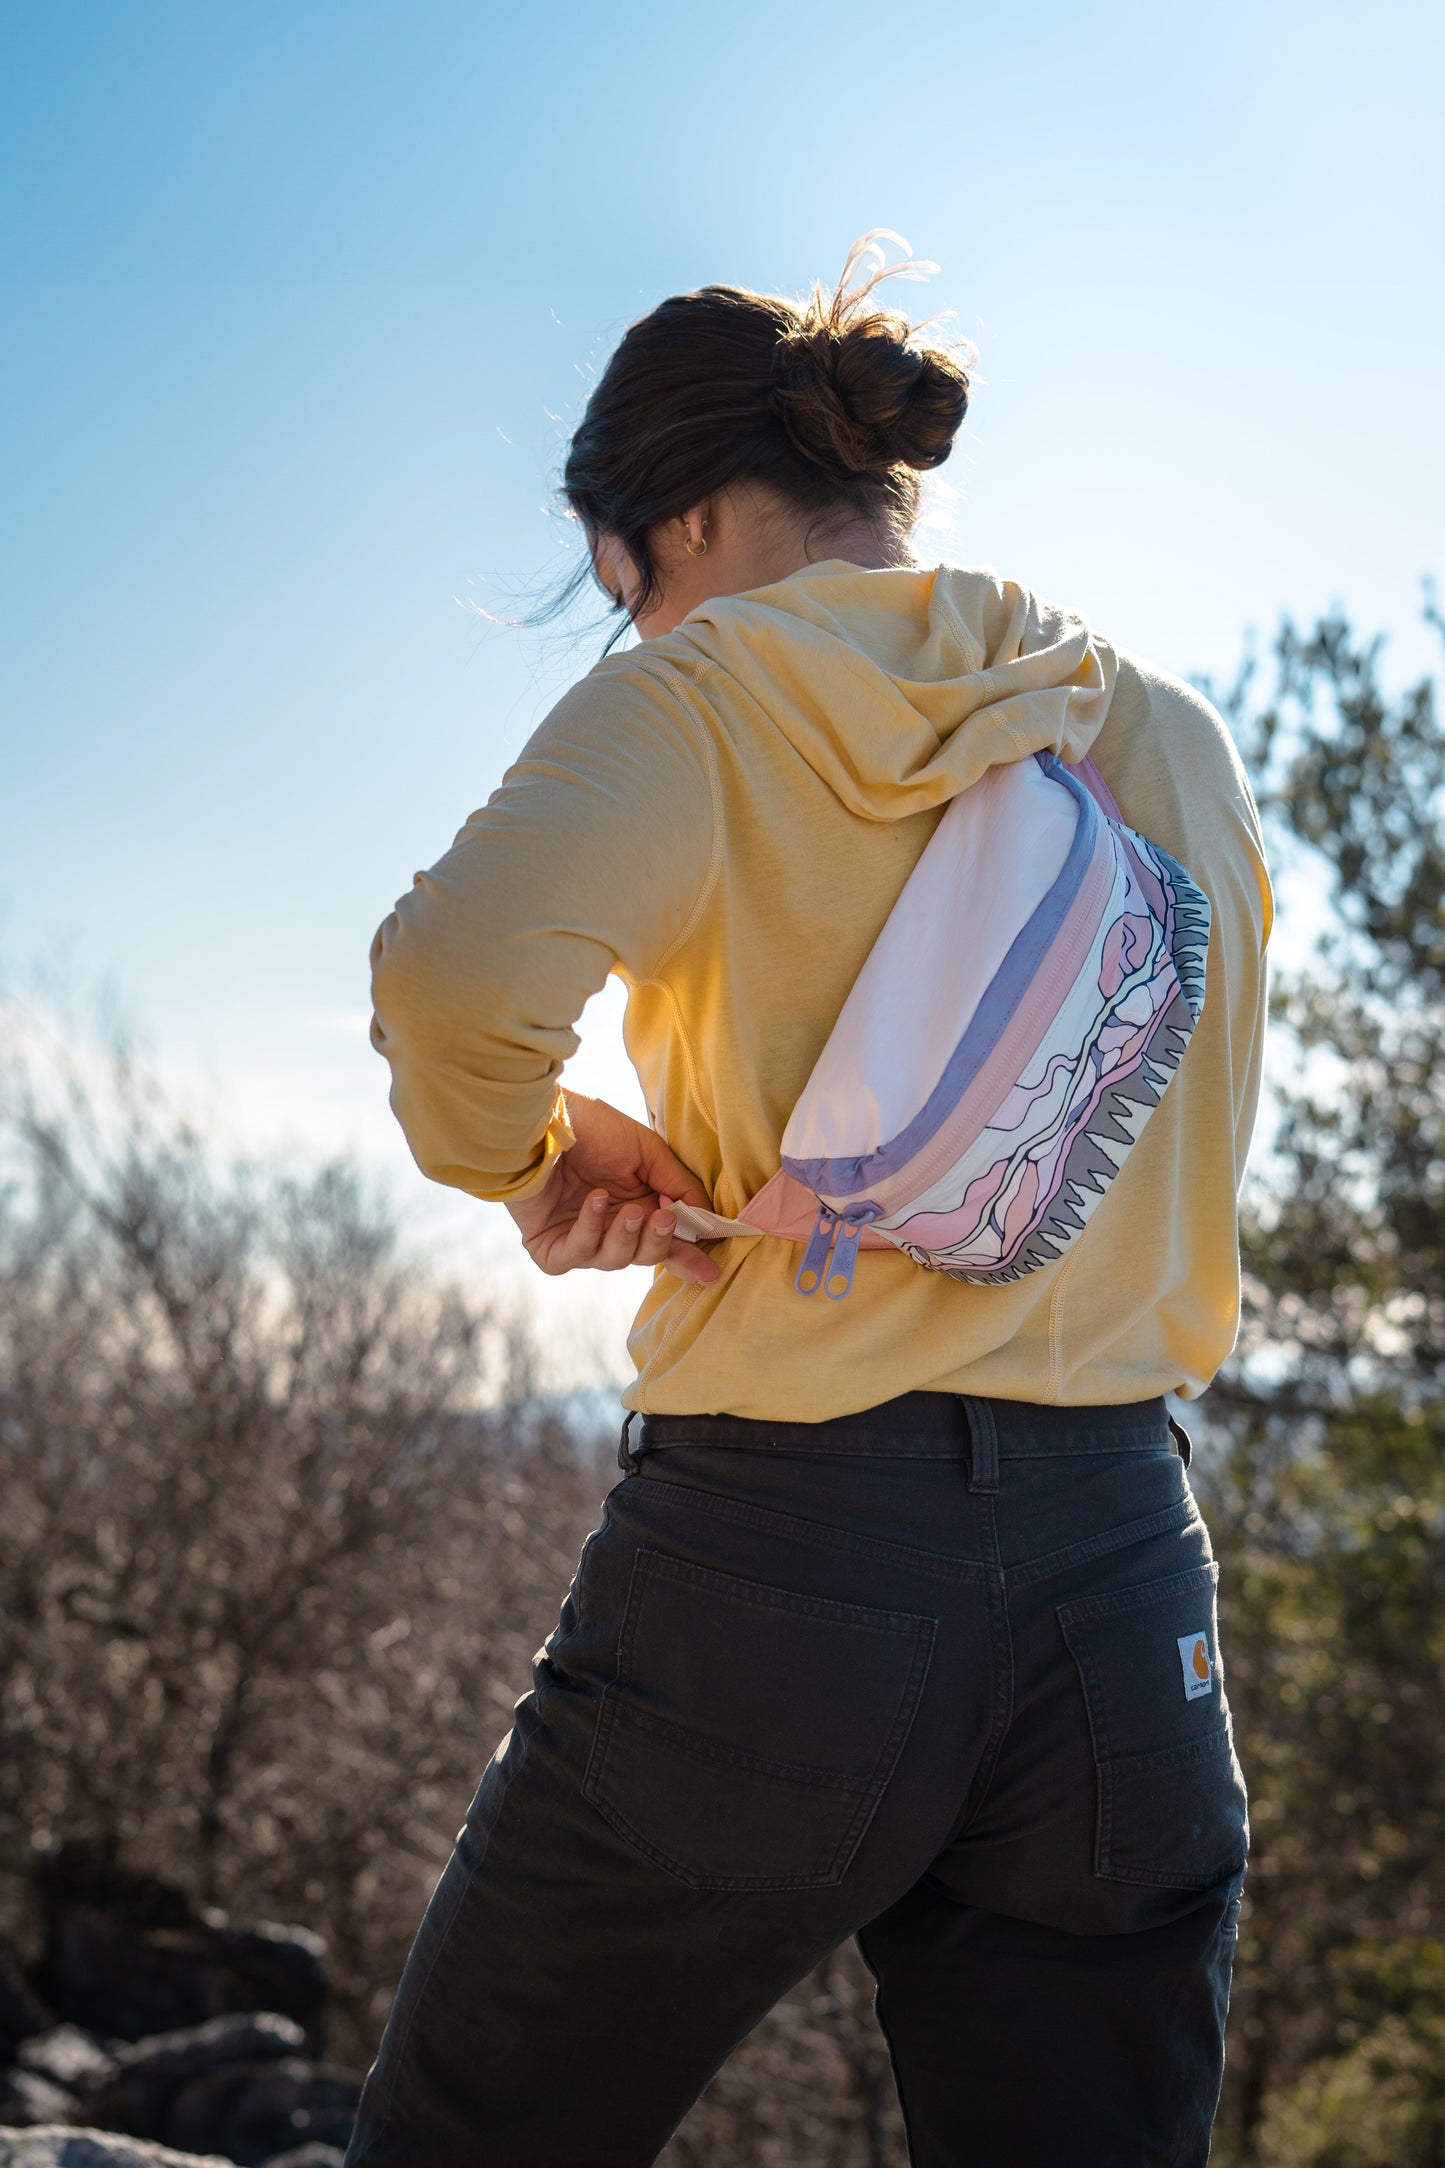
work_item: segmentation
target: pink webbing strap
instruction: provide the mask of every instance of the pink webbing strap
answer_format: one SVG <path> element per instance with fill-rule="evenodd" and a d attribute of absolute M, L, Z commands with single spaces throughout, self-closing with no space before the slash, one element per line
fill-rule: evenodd
<path fill-rule="evenodd" d="M 1111 819 L 1122 820 L 1123 816 L 1117 803 L 1092 758 L 1087 757 L 1075 765 L 1073 771 L 1101 808 Z"/>

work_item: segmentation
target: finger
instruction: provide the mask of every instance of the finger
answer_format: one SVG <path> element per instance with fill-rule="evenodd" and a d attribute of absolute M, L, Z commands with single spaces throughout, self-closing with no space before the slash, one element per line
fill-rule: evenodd
<path fill-rule="evenodd" d="M 559 1276 L 572 1269 L 567 1256 L 567 1243 L 571 1230 L 570 1226 L 547 1229 L 524 1241 L 524 1248 L 538 1269 L 549 1276 Z"/>
<path fill-rule="evenodd" d="M 526 1253 L 540 1270 L 551 1275 L 562 1269 L 552 1261 L 552 1254 L 557 1245 L 556 1230 L 546 1230 L 539 1234 L 524 1238 L 523 1246 Z"/>
<path fill-rule="evenodd" d="M 618 1209 L 611 1221 L 593 1262 L 599 1270 L 622 1270 L 635 1261 L 638 1246 L 648 1215 L 646 1203 L 626 1204 Z"/>
<path fill-rule="evenodd" d="M 551 1269 L 560 1272 L 587 1266 L 594 1262 L 607 1230 L 607 1218 L 610 1201 L 605 1191 L 598 1190 L 591 1193 L 582 1205 L 557 1252 Z"/>
<path fill-rule="evenodd" d="M 653 1267 L 664 1262 L 671 1250 L 676 1227 L 676 1218 L 667 1201 L 663 1200 L 660 1208 L 648 1215 L 637 1244 L 634 1260 L 636 1264 Z"/>
<path fill-rule="evenodd" d="M 707 1208 L 710 1202 L 707 1192 L 694 1174 L 676 1156 L 654 1130 L 642 1131 L 643 1142 L 639 1162 L 639 1174 L 658 1195 Z"/>
<path fill-rule="evenodd" d="M 663 1268 L 682 1279 L 701 1286 L 713 1285 L 721 1276 L 719 1264 L 706 1252 L 680 1237 L 674 1237 L 667 1256 L 662 1260 Z"/>

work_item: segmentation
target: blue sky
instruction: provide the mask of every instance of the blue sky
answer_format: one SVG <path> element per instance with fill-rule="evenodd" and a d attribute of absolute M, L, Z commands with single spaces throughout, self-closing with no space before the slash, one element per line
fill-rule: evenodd
<path fill-rule="evenodd" d="M 0 107 L 3 450 L 0 923 L 11 981 L 57 956 L 78 981 L 112 980 L 178 1079 L 213 1078 L 230 1129 L 249 1143 L 356 1149 L 395 1176 L 432 1240 L 481 1260 L 510 1254 L 509 1222 L 461 1200 L 425 1199 L 384 1108 L 385 1072 L 365 1046 L 366 945 L 393 898 L 447 842 L 594 647 L 492 627 L 473 614 L 543 587 L 572 545 L 547 488 L 593 372 L 630 319 L 667 293 L 718 278 L 793 292 L 835 274 L 855 233 L 887 223 L 943 267 L 929 286 L 895 289 L 919 314 L 947 308 L 982 356 L 974 407 L 929 519 L 934 554 L 1000 567 L 1176 671 L 1229 670 L 1245 630 L 1339 601 L 1392 639 L 1401 669 L 1426 652 L 1412 621 L 1420 574 L 1442 571 L 1440 9 L 1421 5 L 982 7 L 597 8 L 260 0 L 254 5 L 65 2 L 9 12 Z M 544 1293 L 569 1332 L 609 1334 L 641 1283 Z M 613 1004 L 602 999 L 580 1075 L 621 1094 Z"/>

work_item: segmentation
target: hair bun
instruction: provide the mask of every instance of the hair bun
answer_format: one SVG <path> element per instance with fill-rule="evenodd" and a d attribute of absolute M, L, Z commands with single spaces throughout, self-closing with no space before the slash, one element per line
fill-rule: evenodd
<path fill-rule="evenodd" d="M 821 311 L 815 306 L 778 341 L 770 406 L 798 451 L 824 468 L 853 475 L 903 466 L 922 471 L 940 465 L 948 456 L 968 408 L 969 378 L 964 361 L 940 345 L 922 339 L 903 316 L 891 310 L 850 307 L 846 299 Z"/>
<path fill-rule="evenodd" d="M 853 242 L 836 289 L 814 285 L 807 300 L 720 284 L 665 298 L 629 328 L 596 383 L 568 450 L 562 485 L 569 509 L 586 530 L 589 562 L 578 570 L 579 583 L 594 577 L 600 542 L 619 545 L 640 576 L 623 613 L 636 623 L 656 607 L 665 585 L 655 552 L 660 533 L 704 499 L 741 485 L 759 485 L 807 525 L 808 539 L 832 539 L 854 521 L 866 522 L 890 561 L 908 562 L 907 543 L 920 509 L 921 474 L 946 460 L 967 409 L 973 348 L 939 338 L 874 298 L 880 280 L 929 277 L 939 267 L 915 258 L 892 229 L 874 228 Z M 888 261 L 895 244 L 905 261 Z"/>

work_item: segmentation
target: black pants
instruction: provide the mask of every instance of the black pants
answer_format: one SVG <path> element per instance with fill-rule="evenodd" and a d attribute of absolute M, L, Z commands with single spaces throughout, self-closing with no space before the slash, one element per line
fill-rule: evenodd
<path fill-rule="evenodd" d="M 849 1934 L 878 1979 L 877 1999 L 918 2168 L 1196 2168 L 1209 2152 L 1247 1827 L 1215 1636 L 1215 1565 L 1161 1402 L 1072 1411 L 920 1393 L 830 1424 L 777 1426 L 722 1417 L 645 1422 L 504 1740 L 488 1768 L 418 1934 L 362 2104 L 348 2168 L 629 2168 L 653 2161 L 710 2075 L 784 1991 Z"/>

